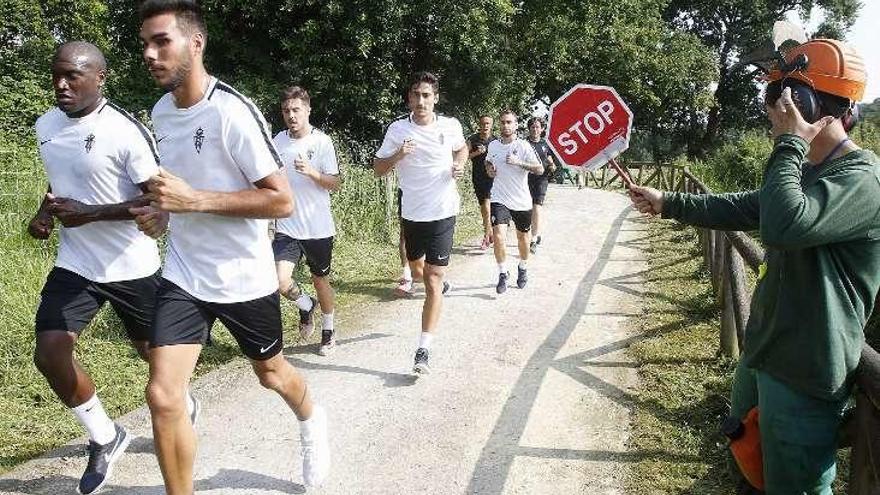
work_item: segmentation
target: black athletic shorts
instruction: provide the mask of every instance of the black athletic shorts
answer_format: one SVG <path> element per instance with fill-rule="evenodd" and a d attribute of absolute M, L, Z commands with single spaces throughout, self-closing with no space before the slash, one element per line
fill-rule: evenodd
<path fill-rule="evenodd" d="M 543 205 L 549 182 L 549 178 L 545 176 L 538 176 L 531 173 L 528 177 L 528 184 L 533 204 L 539 205 Z"/>
<path fill-rule="evenodd" d="M 298 240 L 281 233 L 276 233 L 272 244 L 275 261 L 288 261 L 298 265 L 304 254 L 311 273 L 317 277 L 323 277 L 330 274 L 332 258 L 332 252 L 334 241 L 333 237 L 318 239 L 310 239 Z"/>
<path fill-rule="evenodd" d="M 443 219 L 434 221 L 418 222 L 402 219 L 401 229 L 402 227 L 405 243 L 407 260 L 414 261 L 424 257 L 427 263 L 436 266 L 448 266 L 453 244 L 453 238 L 456 216 Z"/>
<path fill-rule="evenodd" d="M 491 219 L 492 226 L 499 225 L 508 225 L 512 217 L 518 231 L 523 232 L 527 232 L 531 229 L 532 209 L 520 211 L 511 210 L 501 203 L 492 202 L 490 205 Z"/>
<path fill-rule="evenodd" d="M 91 281 L 72 271 L 55 266 L 49 274 L 40 295 L 40 303 L 36 315 L 36 332 L 58 330 L 79 333 L 87 326 L 105 302 L 109 302 L 115 312 L 122 321 L 129 339 L 137 341 L 149 341 L 151 325 L 156 305 L 157 292 L 160 282 L 159 272 L 148 277 L 125 281 L 102 283 Z"/>
<path fill-rule="evenodd" d="M 153 324 L 153 335 L 150 343 L 151 347 L 184 344 L 205 344 L 215 320 L 219 319 L 234 337 L 243 353 L 250 359 L 259 361 L 269 359 L 283 350 L 282 325 L 279 294 L 277 291 L 269 295 L 249 301 L 233 303 L 215 303 L 199 300 L 167 279 L 162 279 L 158 292 L 156 314 Z"/>
<path fill-rule="evenodd" d="M 402 196 L 403 194 L 402 189 L 398 188 L 396 197 L 398 217 L 402 219 Z"/>
<path fill-rule="evenodd" d="M 493 181 L 490 177 L 488 180 L 474 180 L 473 185 L 475 195 L 478 202 L 481 203 L 486 200 L 490 199 Z"/>

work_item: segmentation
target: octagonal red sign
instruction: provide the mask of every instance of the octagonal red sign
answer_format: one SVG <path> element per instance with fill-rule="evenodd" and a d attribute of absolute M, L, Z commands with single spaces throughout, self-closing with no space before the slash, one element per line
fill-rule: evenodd
<path fill-rule="evenodd" d="M 610 87 L 578 84 L 563 95 L 551 105 L 547 136 L 548 143 L 556 155 L 564 164 L 594 170 L 617 156 L 628 148 L 633 119 L 632 113 L 614 89 Z"/>

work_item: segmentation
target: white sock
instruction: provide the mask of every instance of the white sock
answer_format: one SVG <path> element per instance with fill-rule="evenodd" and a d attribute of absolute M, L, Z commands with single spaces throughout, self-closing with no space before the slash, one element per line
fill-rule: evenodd
<path fill-rule="evenodd" d="M 90 439 L 96 443 L 103 445 L 110 443 L 116 436 L 116 430 L 113 422 L 106 413 L 96 393 L 92 398 L 88 400 L 84 403 L 71 409 L 73 413 L 88 432 Z"/>
<path fill-rule="evenodd" d="M 312 411 L 312 415 L 306 420 L 299 420 L 299 422 L 302 438 L 307 441 L 311 442 L 315 440 L 315 435 L 321 434 L 319 430 L 322 421 L 320 417 L 325 414 L 322 407 L 314 403 Z"/>
<path fill-rule="evenodd" d="M 406 280 L 412 280 L 412 275 L 410 266 L 407 264 L 403 269 L 403 273 L 402 277 Z"/>
<path fill-rule="evenodd" d="M 187 388 L 185 399 L 187 414 L 191 416 L 195 408 L 195 400 L 190 390 Z"/>
<path fill-rule="evenodd" d="M 305 311 L 309 311 L 312 309 L 313 303 L 310 297 L 305 294 L 303 294 L 295 301 L 297 306 L 301 310 Z"/>
<path fill-rule="evenodd" d="M 334 313 L 323 313 L 323 330 L 334 330 Z"/>
<path fill-rule="evenodd" d="M 527 267 L 527 260 L 520 260 L 518 266 L 521 269 L 526 269 Z"/>
<path fill-rule="evenodd" d="M 498 266 L 499 273 L 504 273 L 507 271 L 506 268 L 505 263 L 499 263 Z"/>
<path fill-rule="evenodd" d="M 429 349 L 434 336 L 433 333 L 423 331 L 420 335 L 419 344 L 419 348 Z"/>

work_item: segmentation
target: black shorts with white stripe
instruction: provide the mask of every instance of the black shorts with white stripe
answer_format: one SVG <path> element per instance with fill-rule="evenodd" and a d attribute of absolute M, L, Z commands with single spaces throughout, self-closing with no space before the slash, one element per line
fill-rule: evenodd
<path fill-rule="evenodd" d="M 256 361 L 268 360 L 283 351 L 282 323 L 280 308 L 280 297 L 277 291 L 269 295 L 249 301 L 233 303 L 215 303 L 199 300 L 167 279 L 162 279 L 158 294 L 156 312 L 153 324 L 152 338 L 150 344 L 151 348 L 183 344 L 205 344 L 215 321 L 219 319 L 234 337 L 243 353 L 249 358 Z"/>
<path fill-rule="evenodd" d="M 333 237 L 317 239 L 294 239 L 282 233 L 276 233 L 272 244 L 275 261 L 288 261 L 295 265 L 299 263 L 304 255 L 312 276 L 323 277 L 330 275 L 332 260 L 332 253 L 334 241 Z"/>

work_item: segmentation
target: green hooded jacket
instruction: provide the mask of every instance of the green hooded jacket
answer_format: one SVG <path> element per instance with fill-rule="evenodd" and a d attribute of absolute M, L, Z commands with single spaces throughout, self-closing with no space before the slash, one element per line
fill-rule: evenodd
<path fill-rule="evenodd" d="M 880 159 L 868 150 L 856 150 L 817 166 L 803 163 L 809 144 L 795 135 L 781 135 L 766 165 L 762 189 L 742 193 L 701 195 L 664 192 L 663 218 L 672 218 L 687 224 L 721 230 L 759 230 L 767 254 L 752 299 L 750 316 L 744 336 L 742 358 L 747 366 L 763 371 L 803 393 L 822 399 L 837 400 L 849 393 L 853 372 L 857 367 L 864 338 L 864 326 L 871 313 L 880 283 Z"/>

